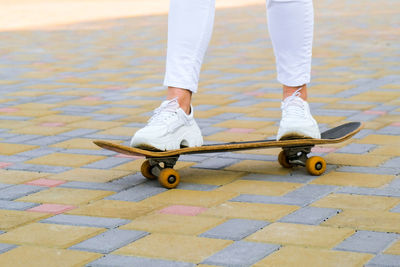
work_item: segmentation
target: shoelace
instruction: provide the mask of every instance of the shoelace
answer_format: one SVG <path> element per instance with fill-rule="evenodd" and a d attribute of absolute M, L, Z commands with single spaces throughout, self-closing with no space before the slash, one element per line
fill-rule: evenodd
<path fill-rule="evenodd" d="M 176 98 L 175 98 L 171 100 L 172 101 L 162 103 L 162 105 L 154 110 L 153 116 L 148 120 L 148 125 L 161 125 L 166 123 L 177 114 L 177 110 L 179 107 L 179 105 Z"/>
<path fill-rule="evenodd" d="M 300 97 L 301 94 L 300 91 L 303 88 L 299 88 L 290 96 L 285 99 L 282 103 L 282 110 L 284 110 L 286 114 L 284 115 L 287 117 L 293 117 L 295 118 L 300 116 L 301 117 L 305 115 L 304 105 Z"/>

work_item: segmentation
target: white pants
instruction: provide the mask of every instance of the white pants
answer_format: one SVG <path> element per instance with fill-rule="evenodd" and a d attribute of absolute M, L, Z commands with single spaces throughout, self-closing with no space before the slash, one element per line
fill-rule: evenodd
<path fill-rule="evenodd" d="M 214 22 L 215 0 L 170 0 L 170 8 L 168 20 L 168 40 L 166 70 L 164 85 L 187 89 L 193 92 L 197 91 L 201 65 L 211 37 Z M 267 0 L 267 9 L 268 27 L 276 59 L 277 79 L 281 84 L 289 86 L 298 86 L 308 83 L 310 79 L 314 17 L 312 0 Z"/>

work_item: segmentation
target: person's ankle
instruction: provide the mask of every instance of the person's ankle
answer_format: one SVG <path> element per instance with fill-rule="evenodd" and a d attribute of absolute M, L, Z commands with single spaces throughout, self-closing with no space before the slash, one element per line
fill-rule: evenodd
<path fill-rule="evenodd" d="M 305 83 L 304 85 L 292 87 L 290 86 L 283 85 L 283 100 L 290 96 L 294 93 L 299 89 L 302 89 L 298 92 L 300 93 L 300 98 L 301 98 L 305 101 L 307 101 L 307 86 Z"/>
<path fill-rule="evenodd" d="M 192 92 L 189 90 L 180 88 L 172 87 L 168 87 L 167 98 L 167 100 L 171 100 L 176 98 L 180 107 L 185 113 L 189 115 L 191 111 L 191 100 Z"/>

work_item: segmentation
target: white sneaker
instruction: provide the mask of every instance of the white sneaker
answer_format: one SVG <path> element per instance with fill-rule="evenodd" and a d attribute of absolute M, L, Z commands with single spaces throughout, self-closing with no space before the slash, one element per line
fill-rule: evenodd
<path fill-rule="evenodd" d="M 201 132 L 193 117 L 193 109 L 191 106 L 191 112 L 188 116 L 179 106 L 177 99 L 166 100 L 157 108 L 145 127 L 137 131 L 131 139 L 131 146 L 146 149 L 169 150 L 180 149 L 181 146 L 192 147 L 200 146 L 203 144 L 203 140 Z"/>
<path fill-rule="evenodd" d="M 320 139 L 320 133 L 317 122 L 315 120 L 311 115 L 308 103 L 300 97 L 300 89 L 288 97 L 283 101 L 281 106 L 282 112 L 282 118 L 280 122 L 280 125 L 277 136 L 277 140 L 291 139 L 300 138 L 311 138 Z"/>

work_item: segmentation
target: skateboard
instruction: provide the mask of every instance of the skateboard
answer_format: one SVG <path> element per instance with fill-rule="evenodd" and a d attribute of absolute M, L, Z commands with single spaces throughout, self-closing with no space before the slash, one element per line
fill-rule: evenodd
<path fill-rule="evenodd" d="M 147 157 L 141 166 L 141 172 L 143 176 L 149 179 L 157 179 L 161 185 L 169 189 L 174 188 L 180 183 L 180 176 L 178 172 L 173 169 L 180 155 L 189 154 L 193 154 L 223 152 L 228 152 L 255 149 L 272 148 L 281 147 L 282 149 L 278 157 L 278 161 L 282 167 L 289 168 L 296 166 L 301 166 L 306 167 L 307 171 L 312 175 L 321 175 L 326 170 L 326 161 L 321 157 L 317 156 L 307 157 L 313 146 L 318 145 L 340 143 L 350 138 L 360 131 L 363 126 L 361 122 L 350 122 L 328 130 L 321 133 L 321 139 L 299 139 L 283 140 L 279 141 L 275 140 L 262 140 L 224 143 L 220 144 L 209 144 L 198 147 L 185 147 L 177 150 L 161 151 L 157 151 L 147 150 L 125 146 L 106 141 L 93 141 L 97 146 L 109 150 L 128 155 Z"/>

